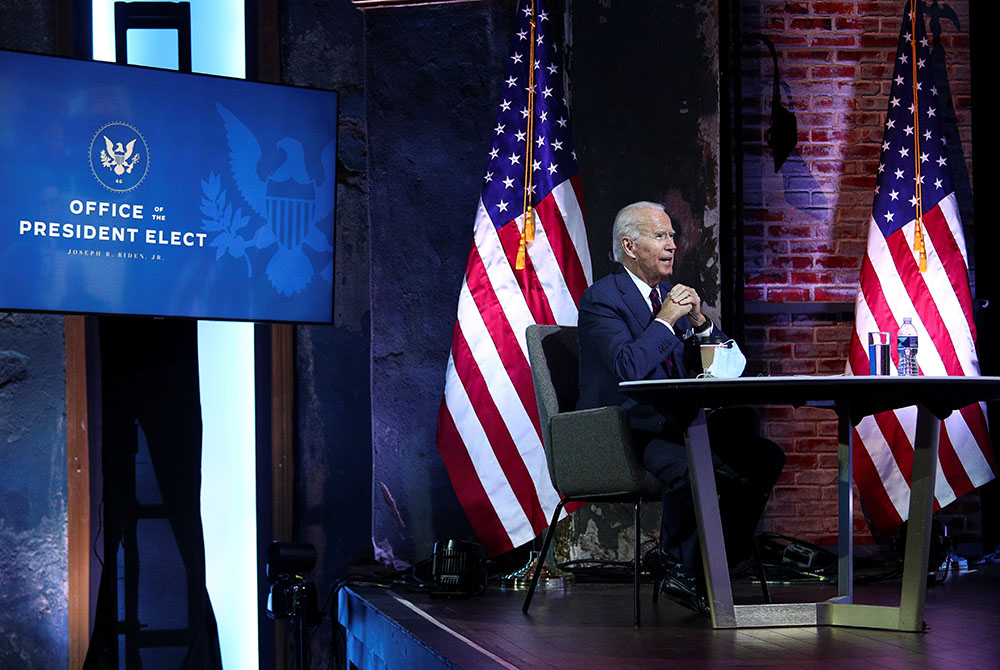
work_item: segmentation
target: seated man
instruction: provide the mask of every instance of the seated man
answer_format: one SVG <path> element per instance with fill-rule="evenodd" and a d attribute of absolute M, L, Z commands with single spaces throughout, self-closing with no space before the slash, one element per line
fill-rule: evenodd
<path fill-rule="evenodd" d="M 646 468 L 664 483 L 660 545 L 643 557 L 646 568 L 662 583 L 662 592 L 704 615 L 708 611 L 683 432 L 694 417 L 687 412 L 662 412 L 649 405 L 641 405 L 618 392 L 618 383 L 628 380 L 694 377 L 701 372 L 698 338 L 721 333 L 702 312 L 701 298 L 692 287 L 670 283 L 676 247 L 672 222 L 661 204 L 639 201 L 620 210 L 613 226 L 614 259 L 623 267 L 587 288 L 580 301 L 578 329 L 580 357 L 578 410 L 615 404 L 625 408 Z M 744 567 L 751 556 L 753 536 L 769 495 L 784 465 L 784 453 L 773 442 L 759 437 L 755 412 L 744 407 L 710 413 L 707 420 L 719 493 L 719 504 L 730 567 Z"/>

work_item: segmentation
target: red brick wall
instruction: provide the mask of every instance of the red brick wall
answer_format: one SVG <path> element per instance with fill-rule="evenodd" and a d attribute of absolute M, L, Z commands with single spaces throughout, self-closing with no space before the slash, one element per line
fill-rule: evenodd
<path fill-rule="evenodd" d="M 743 33 L 759 32 L 769 37 L 777 49 L 783 104 L 795 113 L 798 124 L 798 147 L 776 175 L 764 134 L 770 120 L 772 64 L 766 46 L 750 41 L 743 49 L 744 180 L 746 337 L 750 374 L 826 374 L 843 372 L 853 322 L 848 302 L 854 301 L 862 255 L 865 247 L 893 61 L 905 0 L 742 0 Z M 836 536 L 837 428 L 833 413 L 821 409 L 776 407 L 765 409 L 768 435 L 785 449 L 789 462 L 769 506 L 763 529 L 830 544 Z M 953 11 L 959 25 L 943 17 L 940 32 L 961 147 L 952 165 L 971 252 L 971 134 L 968 0 L 941 0 L 940 7 Z M 976 529 L 963 526 L 977 499 L 968 497 L 949 507 L 951 531 L 960 535 Z M 859 505 L 855 505 L 856 542 L 872 542 Z"/>

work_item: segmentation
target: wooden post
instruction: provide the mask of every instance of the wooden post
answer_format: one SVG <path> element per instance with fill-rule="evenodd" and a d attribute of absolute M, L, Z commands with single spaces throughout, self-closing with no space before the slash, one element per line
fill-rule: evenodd
<path fill-rule="evenodd" d="M 85 333 L 85 316 L 67 316 L 64 320 L 65 344 L 67 491 L 68 553 L 68 616 L 69 668 L 82 668 L 89 642 L 90 628 L 90 500 L 89 453 Z"/>

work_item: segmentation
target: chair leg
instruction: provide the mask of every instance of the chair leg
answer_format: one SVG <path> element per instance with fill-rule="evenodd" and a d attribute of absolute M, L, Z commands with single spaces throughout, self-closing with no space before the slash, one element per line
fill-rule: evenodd
<path fill-rule="evenodd" d="M 654 604 L 658 603 L 658 597 L 662 587 L 664 579 L 657 579 L 653 573 L 653 580 L 652 603 Z"/>
<path fill-rule="evenodd" d="M 536 559 L 536 563 L 522 609 L 523 613 L 527 613 L 537 585 L 544 562 L 553 538 L 556 526 L 561 512 L 568 499 L 563 499 L 557 504 L 543 542 L 541 552 Z"/>
<path fill-rule="evenodd" d="M 655 604 L 658 602 L 658 596 L 660 592 L 662 586 L 663 580 L 656 579 L 654 575 L 653 582 L 652 603 Z"/>
<path fill-rule="evenodd" d="M 762 593 L 765 604 L 771 604 L 772 600 L 770 595 L 759 547 L 756 535 L 755 535 L 752 542 L 753 560 L 754 569 L 761 584 Z"/>
<path fill-rule="evenodd" d="M 634 505 L 634 626 L 639 627 L 641 622 L 640 603 L 640 571 L 641 567 L 640 544 L 641 527 L 640 522 L 640 504 L 637 500 Z"/>

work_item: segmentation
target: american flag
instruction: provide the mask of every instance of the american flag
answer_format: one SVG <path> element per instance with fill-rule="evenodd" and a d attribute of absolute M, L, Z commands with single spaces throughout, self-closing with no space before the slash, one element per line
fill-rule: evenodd
<path fill-rule="evenodd" d="M 914 17 L 907 2 L 895 60 L 866 253 L 863 260 L 847 374 L 868 375 L 867 332 L 877 331 L 897 332 L 905 316 L 910 316 L 918 332 L 920 374 L 935 376 L 978 376 L 979 372 L 968 272 L 968 258 L 957 202 L 951 180 L 947 144 L 941 121 L 947 101 L 941 97 L 932 79 L 930 46 L 925 32 L 921 1 L 917 3 Z M 854 430 L 854 475 L 874 527 L 885 534 L 895 532 L 907 517 L 917 408 L 910 407 L 865 418 Z M 954 412 L 942 425 L 935 495 L 938 508 L 994 478 L 996 468 L 988 435 L 985 405 L 981 403 Z M 923 215 L 918 223 L 916 213 L 919 202 Z M 898 355 L 893 347 L 893 366 L 898 365 Z M 921 272 L 921 256 L 927 269 Z"/>
<path fill-rule="evenodd" d="M 477 535 L 492 556 L 530 541 L 545 528 L 559 498 L 548 475 L 524 332 L 531 323 L 576 325 L 578 299 L 593 278 L 581 204 L 580 182 L 563 89 L 562 61 L 558 54 L 553 17 L 546 12 L 542 0 L 520 0 L 513 39 L 474 224 L 474 237 L 460 294 L 443 400 L 437 418 L 437 445 L 459 499 Z M 523 269 L 517 269 L 526 201 L 533 207 L 534 238 L 524 242 Z"/>

